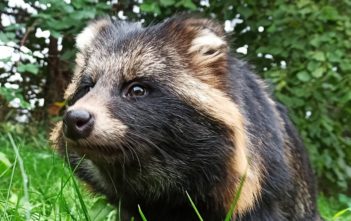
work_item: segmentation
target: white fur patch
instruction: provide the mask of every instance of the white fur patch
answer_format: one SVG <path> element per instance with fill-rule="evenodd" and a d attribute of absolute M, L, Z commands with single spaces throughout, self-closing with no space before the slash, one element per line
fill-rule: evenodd
<path fill-rule="evenodd" d="M 103 19 L 89 25 L 76 37 L 76 45 L 78 49 L 82 51 L 83 50 L 91 44 L 93 40 L 96 36 L 100 30 L 102 26 L 108 25 L 109 21 L 104 19 Z"/>
<path fill-rule="evenodd" d="M 91 26 L 87 26 L 76 38 L 76 45 L 79 50 L 82 50 L 91 44 L 92 40 L 94 39 L 96 35 L 98 30 Z"/>
<path fill-rule="evenodd" d="M 210 50 L 217 50 L 226 45 L 226 43 L 222 38 L 218 36 L 214 33 L 208 29 L 203 29 L 205 30 L 201 30 L 198 35 L 192 42 L 191 46 L 189 50 L 190 53 L 195 52 L 199 52 L 203 54 L 209 51 Z"/>

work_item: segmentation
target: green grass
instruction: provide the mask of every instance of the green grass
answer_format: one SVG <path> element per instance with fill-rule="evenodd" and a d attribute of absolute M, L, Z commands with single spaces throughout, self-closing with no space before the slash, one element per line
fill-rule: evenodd
<path fill-rule="evenodd" d="M 187 191 L 186 194 L 191 205 L 194 210 L 194 211 L 196 214 L 199 220 L 199 221 L 203 221 L 203 219 L 197 208 L 195 204 L 188 193 Z"/>
<path fill-rule="evenodd" d="M 0 126 L 0 220 L 69 220 L 111 220 L 115 221 L 118 216 L 117 212 L 100 196 L 96 196 L 88 192 L 84 184 L 76 179 L 72 173 L 72 170 L 63 161 L 49 146 L 46 135 L 37 131 L 30 133 L 25 132 L 26 129 L 9 126 L 6 128 Z M 351 197 L 340 194 L 330 198 L 320 194 L 318 201 L 320 211 L 325 220 L 338 221 L 351 221 Z M 142 208 L 138 208 L 143 220 L 148 219 L 143 214 Z M 198 214 L 199 220 L 207 218 Z M 196 213 L 196 205 L 192 203 L 193 206 Z"/>
<path fill-rule="evenodd" d="M 87 191 L 87 188 L 73 176 L 72 172 L 59 156 L 49 147 L 46 137 L 42 135 L 27 137 L 22 137 L 13 133 L 3 133 L 0 127 L 0 151 L 4 157 L 0 158 L 0 220 L 30 220 L 42 220 L 116 220 L 116 212 L 111 206 L 107 204 L 103 197 L 95 196 Z M 9 164 L 1 159 L 7 159 L 11 164 Z M 19 150 L 17 155 L 15 149 Z"/>

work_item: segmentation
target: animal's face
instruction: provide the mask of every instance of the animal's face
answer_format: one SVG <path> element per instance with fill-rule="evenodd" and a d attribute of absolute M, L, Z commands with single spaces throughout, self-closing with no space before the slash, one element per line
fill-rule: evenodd
<path fill-rule="evenodd" d="M 169 149 L 182 138 L 185 142 L 189 142 L 187 135 L 195 130 L 204 137 L 194 136 L 199 139 L 207 139 L 211 132 L 203 115 L 192 105 L 197 98 L 206 99 L 206 87 L 210 84 L 217 87 L 221 82 L 220 73 L 225 66 L 226 43 L 219 28 L 205 20 L 189 20 L 180 21 L 169 21 L 161 25 L 148 28 L 141 28 L 138 24 L 122 23 L 115 23 L 108 20 L 101 20 L 91 24 L 77 37 L 77 45 L 80 52 L 77 56 L 77 65 L 74 77 L 66 92 L 66 96 L 69 106 L 64 116 L 62 128 L 58 128 L 60 138 L 77 151 L 95 157 L 102 155 L 113 156 L 129 150 L 133 152 L 147 144 L 155 149 L 159 145 L 169 145 Z M 213 70 L 219 72 L 212 75 Z M 221 87 L 225 88 L 224 83 Z"/>

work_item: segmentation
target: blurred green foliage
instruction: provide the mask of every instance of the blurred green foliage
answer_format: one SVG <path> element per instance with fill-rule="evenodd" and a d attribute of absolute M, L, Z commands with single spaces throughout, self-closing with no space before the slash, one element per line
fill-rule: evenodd
<path fill-rule="evenodd" d="M 223 23 L 232 24 L 232 31 L 227 33 L 232 42 L 233 54 L 253 63 L 257 73 L 264 77 L 272 88 L 277 99 L 286 105 L 290 111 L 290 116 L 298 128 L 310 153 L 313 164 L 320 181 L 320 188 L 328 191 L 332 187 L 340 187 L 347 192 L 347 184 L 351 179 L 351 56 L 351 2 L 347 0 L 323 0 L 319 1 L 305 0 L 290 1 L 280 0 L 205 1 L 187 0 L 132 1 L 121 0 L 116 3 L 108 1 L 78 0 L 66 1 L 46 0 L 26 1 L 28 8 L 12 5 L 7 1 L 0 2 L 0 13 L 14 20 L 10 25 L 0 25 L 0 45 L 6 45 L 13 48 L 13 52 L 21 55 L 19 60 L 13 61 L 10 56 L 1 60 L 10 67 L 0 66 L 0 104 L 2 108 L 9 108 L 8 102 L 17 97 L 21 100 L 19 109 L 29 109 L 33 120 L 36 112 L 45 111 L 55 101 L 61 101 L 56 97 L 49 97 L 51 90 L 55 90 L 58 97 L 62 97 L 62 92 L 72 72 L 74 64 L 74 38 L 90 19 L 108 15 L 121 19 L 136 21 L 142 21 L 146 24 L 155 23 L 175 14 L 184 11 L 201 14 L 209 18 L 214 18 Z M 11 84 L 18 84 L 19 88 L 4 87 L 17 72 L 24 80 L 14 80 Z M 46 39 L 35 34 L 38 29 L 50 31 L 50 37 Z M 43 107 L 37 103 L 29 104 L 32 98 L 44 98 L 45 102 Z M 243 55 L 234 52 L 237 47 L 247 48 L 247 54 Z M 51 89 L 61 81 L 65 82 L 59 88 Z M 58 59 L 59 63 L 53 62 L 53 58 Z M 37 51 L 45 56 L 38 56 Z M 35 13 L 27 9 L 32 8 Z"/>

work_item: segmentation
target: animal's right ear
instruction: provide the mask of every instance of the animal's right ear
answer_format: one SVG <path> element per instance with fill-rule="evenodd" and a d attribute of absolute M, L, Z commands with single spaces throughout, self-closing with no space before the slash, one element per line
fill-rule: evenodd
<path fill-rule="evenodd" d="M 111 22 L 108 18 L 104 18 L 104 19 L 97 20 L 92 22 L 86 27 L 85 27 L 81 33 L 77 35 L 76 40 L 76 45 L 78 49 L 82 52 L 89 48 L 93 41 L 101 30 L 105 27 L 111 24 Z"/>
<path fill-rule="evenodd" d="M 75 64 L 76 62 L 74 74 L 70 84 L 68 85 L 64 96 L 65 100 L 66 100 L 73 95 L 76 91 L 78 87 L 78 85 L 82 75 L 82 71 L 84 64 L 84 54 L 89 51 L 93 43 L 93 42 L 103 30 L 104 29 L 108 26 L 112 24 L 111 20 L 108 18 L 105 18 L 97 20 L 91 22 L 85 27 L 81 33 L 77 35 L 76 40 L 76 46 L 79 51 L 76 55 Z"/>

